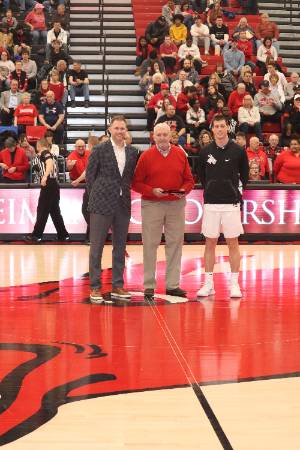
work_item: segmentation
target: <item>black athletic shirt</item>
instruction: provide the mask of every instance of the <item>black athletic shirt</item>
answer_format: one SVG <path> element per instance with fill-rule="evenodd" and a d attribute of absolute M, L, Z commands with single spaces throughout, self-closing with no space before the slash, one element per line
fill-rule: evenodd
<path fill-rule="evenodd" d="M 247 154 L 240 146 L 230 139 L 224 148 L 218 147 L 214 141 L 202 149 L 199 154 L 198 167 L 198 175 L 204 189 L 204 203 L 215 204 L 238 204 L 241 200 L 241 195 L 239 189 L 240 180 L 244 188 L 246 186 L 249 176 L 249 166 Z"/>

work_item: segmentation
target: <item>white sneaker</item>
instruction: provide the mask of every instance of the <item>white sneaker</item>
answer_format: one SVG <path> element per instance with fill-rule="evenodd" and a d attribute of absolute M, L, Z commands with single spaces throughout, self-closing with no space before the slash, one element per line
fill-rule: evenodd
<path fill-rule="evenodd" d="M 209 285 L 205 284 L 198 290 L 197 295 L 197 297 L 205 297 L 216 294 L 215 293 L 214 287 L 213 285 Z"/>
<path fill-rule="evenodd" d="M 237 284 L 235 284 L 231 286 L 230 291 L 230 297 L 234 298 L 235 297 L 237 298 L 242 297 L 242 293 L 239 285 Z"/>

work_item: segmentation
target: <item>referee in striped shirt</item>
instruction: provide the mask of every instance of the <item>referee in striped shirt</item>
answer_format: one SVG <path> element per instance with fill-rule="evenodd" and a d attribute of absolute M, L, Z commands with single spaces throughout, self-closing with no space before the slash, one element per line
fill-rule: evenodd
<path fill-rule="evenodd" d="M 59 185 L 57 179 L 58 173 L 56 161 L 50 151 L 50 147 L 48 141 L 44 138 L 37 141 L 37 154 L 32 161 L 32 166 L 37 175 L 40 180 L 41 188 L 37 209 L 37 216 L 35 225 L 32 234 L 25 237 L 26 241 L 33 242 L 40 242 L 49 216 L 50 215 L 57 232 L 57 237 L 59 241 L 69 241 L 70 239 L 69 235 L 65 227 L 59 204 L 60 196 Z"/>

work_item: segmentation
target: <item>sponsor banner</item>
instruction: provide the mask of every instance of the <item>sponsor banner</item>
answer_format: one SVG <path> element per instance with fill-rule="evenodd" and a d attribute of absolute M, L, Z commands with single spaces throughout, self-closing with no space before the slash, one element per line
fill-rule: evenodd
<path fill-rule="evenodd" d="M 244 201 L 241 213 L 245 233 L 276 233 L 295 234 L 300 233 L 300 190 L 285 190 L 251 189 L 244 192 Z M 0 234 L 25 234 L 31 232 L 36 218 L 36 211 L 39 194 L 39 189 L 2 189 L 0 193 Z M 81 213 L 83 189 L 62 189 L 60 204 L 65 223 L 69 233 L 85 233 L 86 225 Z M 187 196 L 185 233 L 199 233 L 201 229 L 201 223 L 203 211 L 203 190 L 195 189 Z M 132 191 L 132 212 L 129 233 L 141 233 L 140 196 Z M 45 233 L 56 233 L 50 218 L 45 229 Z"/>

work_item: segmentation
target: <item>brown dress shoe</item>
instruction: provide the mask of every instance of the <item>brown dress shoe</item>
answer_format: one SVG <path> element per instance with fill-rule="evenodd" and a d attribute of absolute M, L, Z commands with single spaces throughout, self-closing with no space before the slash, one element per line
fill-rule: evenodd
<path fill-rule="evenodd" d="M 111 295 L 114 299 L 115 298 L 123 300 L 127 300 L 127 301 L 131 299 L 131 294 L 127 290 L 122 287 L 116 287 L 112 289 Z"/>
<path fill-rule="evenodd" d="M 104 302 L 104 299 L 102 294 L 101 289 L 97 288 L 95 289 L 91 289 L 90 294 L 90 302 L 94 304 L 100 304 Z"/>

